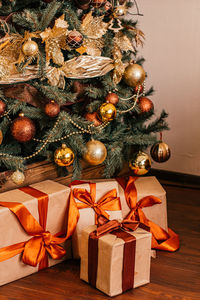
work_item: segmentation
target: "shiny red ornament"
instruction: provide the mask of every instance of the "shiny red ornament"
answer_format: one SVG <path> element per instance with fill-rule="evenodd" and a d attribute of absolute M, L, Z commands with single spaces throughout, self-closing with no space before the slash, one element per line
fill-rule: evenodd
<path fill-rule="evenodd" d="M 93 112 L 95 113 L 86 113 L 85 115 L 85 119 L 93 123 L 95 127 L 99 126 L 103 123 L 98 119 L 97 112 Z"/>
<path fill-rule="evenodd" d="M 52 101 L 48 103 L 45 106 L 45 114 L 50 117 L 54 117 L 58 116 L 58 115 L 60 112 L 60 108 L 59 104 L 54 101 Z"/>
<path fill-rule="evenodd" d="M 108 95 L 106 97 L 106 101 L 113 104 L 114 105 L 115 105 L 119 102 L 119 98 L 117 94 L 113 93 L 108 93 Z"/>
<path fill-rule="evenodd" d="M 135 87 L 135 93 L 138 93 L 138 90 L 140 95 L 143 91 L 144 89 L 144 86 L 143 85 L 139 85 Z"/>
<path fill-rule="evenodd" d="M 108 0 L 92 0 L 91 3 L 91 5 L 95 8 L 99 8 L 104 5 L 107 1 Z"/>
<path fill-rule="evenodd" d="M 70 48 L 75 49 L 80 48 L 83 42 L 83 37 L 81 33 L 75 30 L 72 31 L 67 35 L 66 40 L 67 44 Z"/>
<path fill-rule="evenodd" d="M 5 113 L 6 107 L 6 103 L 4 101 L 0 100 L 0 116 L 1 116 Z"/>
<path fill-rule="evenodd" d="M 35 125 L 33 121 L 27 117 L 26 118 L 22 112 L 20 115 L 19 113 L 19 117 L 14 120 L 11 125 L 11 133 L 14 139 L 21 143 L 29 142 L 35 135 L 36 131 Z"/>
<path fill-rule="evenodd" d="M 111 13 L 112 11 L 113 6 L 112 5 L 109 1 L 107 1 L 104 6 L 104 8 L 106 12 L 107 15 Z"/>
<path fill-rule="evenodd" d="M 145 97 L 141 97 L 140 99 L 139 97 L 139 101 L 138 105 L 140 109 L 141 112 L 144 113 L 151 112 L 149 111 L 153 110 L 154 106 L 152 101 L 149 98 Z"/>

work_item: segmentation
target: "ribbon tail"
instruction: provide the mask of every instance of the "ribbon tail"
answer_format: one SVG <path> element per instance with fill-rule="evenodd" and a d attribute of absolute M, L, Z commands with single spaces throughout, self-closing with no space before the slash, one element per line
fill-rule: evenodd
<path fill-rule="evenodd" d="M 47 247 L 46 248 L 47 251 L 52 258 L 52 259 L 56 260 L 61 259 L 66 253 L 66 251 L 62 246 L 54 244 L 52 245 L 50 245 Z"/>
<path fill-rule="evenodd" d="M 41 236 L 37 237 L 34 237 L 25 243 L 24 251 L 23 254 L 22 259 L 24 263 L 34 267 L 36 267 L 38 263 L 39 263 L 44 259 L 46 250 L 43 244 L 43 241 Z"/>
<path fill-rule="evenodd" d="M 152 238 L 152 248 L 159 250 L 168 251 L 173 252 L 179 249 L 180 245 L 179 236 L 173 231 L 169 228 L 168 230 L 169 238 L 163 242 L 159 244 L 158 243 L 155 238 Z"/>

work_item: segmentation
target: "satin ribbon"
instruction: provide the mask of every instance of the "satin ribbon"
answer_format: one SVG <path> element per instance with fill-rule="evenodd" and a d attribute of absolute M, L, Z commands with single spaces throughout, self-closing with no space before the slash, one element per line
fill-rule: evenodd
<path fill-rule="evenodd" d="M 158 225 L 151 221 L 152 220 L 147 219 L 142 209 L 142 208 L 147 207 L 153 206 L 153 205 L 162 203 L 160 199 L 152 195 L 147 196 L 143 198 L 137 202 L 137 191 L 135 186 L 135 182 L 138 177 L 129 177 L 128 183 L 126 184 L 123 178 L 117 178 L 118 183 L 123 187 L 125 193 L 125 197 L 128 205 L 130 209 L 130 211 L 126 218 L 134 221 L 138 221 L 144 224 L 149 227 L 152 234 L 152 248 L 162 250 L 173 252 L 179 249 L 179 236 L 169 228 L 167 232 L 162 228 Z"/>
<path fill-rule="evenodd" d="M 71 224 L 72 227 L 75 228 L 80 216 L 79 209 L 90 208 L 94 209 L 95 213 L 95 222 L 97 225 L 97 216 L 102 215 L 107 218 L 109 219 L 109 214 L 105 211 L 116 211 L 121 210 L 120 200 L 118 196 L 117 198 L 117 193 L 116 189 L 114 189 L 108 192 L 96 202 L 95 203 L 96 197 L 96 183 L 88 183 L 90 187 L 90 191 L 89 193 L 86 189 L 80 188 L 75 188 L 71 190 L 69 203 L 70 207 L 71 215 L 69 216 L 70 218 L 68 222 L 68 227 Z M 78 183 L 85 183 L 87 182 L 83 182 L 75 181 L 77 182 L 71 184 L 71 186 Z M 77 202 L 76 203 L 75 198 L 80 201 L 81 202 Z"/>
<path fill-rule="evenodd" d="M 46 231 L 46 226 L 48 206 L 48 195 L 37 190 L 31 187 L 23 187 L 25 188 L 20 188 L 20 190 L 38 199 L 39 224 L 22 203 L 16 202 L 0 202 L 0 206 L 8 208 L 18 219 L 25 232 L 32 237 L 27 241 L 8 246 L 0 249 L 0 262 L 8 259 L 18 254 L 23 253 L 22 257 L 22 261 L 26 264 L 35 267 L 39 264 L 39 269 L 42 269 L 48 267 L 48 257 L 47 253 L 54 259 L 61 259 L 66 253 L 65 249 L 59 245 L 65 241 L 70 235 L 70 230 L 68 230 L 65 237 L 58 237 L 57 235 L 53 235 L 48 231 Z"/>

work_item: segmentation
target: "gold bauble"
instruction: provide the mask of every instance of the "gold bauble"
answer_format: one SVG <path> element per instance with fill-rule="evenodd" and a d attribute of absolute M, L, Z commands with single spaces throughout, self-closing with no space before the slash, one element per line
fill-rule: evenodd
<path fill-rule="evenodd" d="M 105 146 L 102 142 L 96 140 L 92 140 L 86 143 L 86 150 L 83 157 L 90 165 L 98 165 L 102 163 L 106 158 L 107 154 L 107 150 Z"/>
<path fill-rule="evenodd" d="M 36 42 L 31 40 L 29 40 L 25 42 L 22 46 L 22 51 L 24 55 L 29 56 L 33 56 L 37 54 L 38 52 L 38 46 Z"/>
<path fill-rule="evenodd" d="M 66 167 L 72 164 L 74 160 L 74 154 L 70 148 L 69 148 L 64 144 L 63 143 L 62 147 L 58 148 L 54 153 L 54 159 L 55 163 L 59 166 Z"/>
<path fill-rule="evenodd" d="M 145 79 L 146 74 L 145 73 L 144 69 L 138 64 L 130 63 L 126 68 L 124 74 L 124 79 L 127 85 L 128 85 L 132 87 L 136 87 L 138 85 L 142 85 Z"/>
<path fill-rule="evenodd" d="M 129 161 L 129 166 L 135 175 L 139 176 L 142 175 L 146 174 L 150 169 L 151 167 L 151 161 L 148 155 L 144 152 L 139 151 L 139 152 L 135 154 L 133 158 Z"/>
<path fill-rule="evenodd" d="M 113 16 L 116 18 L 120 17 L 125 15 L 127 11 L 127 7 L 124 5 L 120 5 L 116 7 L 115 7 L 113 12 Z"/>
<path fill-rule="evenodd" d="M 98 113 L 98 117 L 104 122 L 108 122 L 113 120 L 116 116 L 116 108 L 113 104 L 109 103 L 103 103 L 100 107 Z"/>
<path fill-rule="evenodd" d="M 161 141 L 156 143 L 151 147 L 150 153 L 153 160 L 159 163 L 165 162 L 168 161 L 171 155 L 171 152 L 169 146 L 165 143 Z"/>
<path fill-rule="evenodd" d="M 15 184 L 20 185 L 24 182 L 25 178 L 24 174 L 20 171 L 18 170 L 16 170 L 11 176 L 11 177 L 12 180 Z"/>

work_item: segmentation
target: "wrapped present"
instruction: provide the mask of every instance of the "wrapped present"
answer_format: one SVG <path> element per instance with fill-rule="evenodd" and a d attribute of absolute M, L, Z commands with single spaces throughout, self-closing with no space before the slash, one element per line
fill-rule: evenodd
<path fill-rule="evenodd" d="M 6 192 L 0 194 L 0 286 L 7 283 L 18 279 L 36 272 L 40 269 L 57 264 L 63 260 L 71 257 L 71 241 L 67 240 L 70 234 L 66 229 L 66 215 L 68 211 L 68 200 L 70 192 L 69 188 L 53 181 L 48 180 L 33 185 Z"/>
<path fill-rule="evenodd" d="M 73 258 L 80 258 L 80 249 L 81 231 L 86 227 L 90 225 L 94 225 L 96 223 L 98 215 L 103 215 L 111 220 L 114 219 L 122 219 L 122 215 L 120 201 L 119 197 L 118 184 L 116 181 L 106 182 L 108 181 L 97 182 L 99 183 L 74 182 L 71 186 L 70 203 L 71 211 L 73 208 L 73 214 L 70 215 L 73 217 L 68 220 L 68 225 L 73 224 L 73 228 L 77 227 L 72 237 Z"/>
<path fill-rule="evenodd" d="M 169 251 L 173 252 L 179 249 L 179 236 L 175 232 L 168 228 L 167 219 L 167 209 L 166 192 L 154 176 L 146 177 L 134 177 L 130 176 L 127 180 L 123 178 L 110 179 L 106 180 L 107 184 L 111 184 L 113 182 L 117 180 L 119 184 L 119 193 L 122 211 L 123 218 L 126 218 L 139 221 L 143 223 L 149 227 L 152 234 L 152 249 L 156 249 Z M 100 179 L 96 182 L 105 182 L 105 180 Z M 155 254 L 152 250 L 152 256 L 155 257 Z"/>
<path fill-rule="evenodd" d="M 124 292 L 129 289 L 135 288 L 145 284 L 149 283 L 150 279 L 151 242 L 151 233 L 137 226 L 138 222 L 130 221 L 127 222 L 126 220 L 121 223 L 117 220 L 113 220 L 97 228 L 95 225 L 87 227 L 82 231 L 81 248 L 81 263 L 80 278 L 110 296 L 115 296 Z M 132 231 L 126 231 L 131 229 Z"/>

